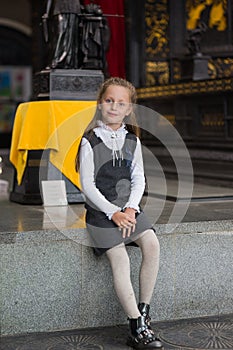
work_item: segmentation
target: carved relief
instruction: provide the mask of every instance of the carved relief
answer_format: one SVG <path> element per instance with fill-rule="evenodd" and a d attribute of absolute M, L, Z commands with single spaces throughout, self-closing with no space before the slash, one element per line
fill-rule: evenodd
<path fill-rule="evenodd" d="M 221 113 L 215 113 L 213 112 L 211 113 L 206 112 L 202 114 L 201 119 L 201 124 L 203 127 L 207 127 L 216 128 L 223 127 L 225 124 L 224 119 L 224 115 Z"/>
<path fill-rule="evenodd" d="M 169 51 L 168 42 L 168 34 L 167 34 L 169 19 L 167 4 L 167 0 L 161 0 L 157 1 L 147 0 L 145 4 L 145 11 L 146 33 L 146 52 L 149 58 L 158 55 L 162 58 L 166 58 Z"/>
<path fill-rule="evenodd" d="M 157 84 L 168 84 L 169 80 L 169 70 L 167 62 L 161 62 L 161 58 L 162 59 L 167 59 L 169 52 L 168 27 L 169 23 L 168 7 L 167 0 L 158 0 L 160 1 L 147 0 L 145 4 L 145 12 L 146 34 L 146 54 L 148 62 L 146 64 L 146 85 L 151 86 Z M 160 61 L 156 62 L 157 57 Z"/>
<path fill-rule="evenodd" d="M 186 0 L 186 7 L 187 19 L 186 26 L 187 30 L 191 30 L 196 29 L 201 22 L 203 22 L 211 29 L 215 29 L 218 31 L 222 31 L 226 30 L 227 26 L 227 15 L 226 17 L 227 9 L 227 0 L 204 0 L 206 1 L 200 0 Z"/>
<path fill-rule="evenodd" d="M 211 59 L 208 64 L 209 74 L 210 78 L 214 79 L 219 78 L 221 78 L 233 76 L 233 58 L 219 58 L 215 59 Z"/>
<path fill-rule="evenodd" d="M 233 75 L 233 58 L 210 58 L 208 62 L 208 69 L 209 79 L 214 79 L 232 77 Z M 174 83 L 177 82 L 181 81 L 181 68 L 180 61 L 174 59 L 173 64 L 173 79 Z"/>
<path fill-rule="evenodd" d="M 146 78 L 147 86 L 152 86 L 157 84 L 158 83 L 161 85 L 168 84 L 169 82 L 169 69 L 168 62 L 152 62 L 150 61 L 146 63 Z"/>

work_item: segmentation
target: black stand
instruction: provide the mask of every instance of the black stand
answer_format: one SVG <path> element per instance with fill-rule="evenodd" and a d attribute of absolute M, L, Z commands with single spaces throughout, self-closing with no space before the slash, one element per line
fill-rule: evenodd
<path fill-rule="evenodd" d="M 16 170 L 14 176 L 12 190 L 9 197 L 10 201 L 16 202 L 22 204 L 34 204 L 38 205 L 43 203 L 40 191 L 40 181 L 44 179 L 41 178 L 41 174 L 46 174 L 48 166 L 48 156 L 43 158 L 42 162 L 41 159 L 43 152 L 41 149 L 36 151 L 29 151 L 28 154 L 27 162 L 25 170 L 22 181 L 20 185 L 18 185 L 16 175 Z"/>

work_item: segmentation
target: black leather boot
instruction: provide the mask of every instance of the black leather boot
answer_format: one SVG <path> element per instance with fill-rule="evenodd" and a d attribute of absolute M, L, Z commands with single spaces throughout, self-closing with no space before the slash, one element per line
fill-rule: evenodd
<path fill-rule="evenodd" d="M 143 303 L 139 303 L 138 306 L 138 308 L 141 314 L 145 319 L 145 322 L 148 328 L 152 333 L 154 336 L 155 341 L 154 341 L 156 346 L 154 347 L 157 348 L 161 348 L 163 347 L 162 343 L 158 337 L 156 337 L 151 327 L 150 320 L 151 322 L 151 317 L 149 316 L 150 306 L 149 304 Z"/>
<path fill-rule="evenodd" d="M 141 315 L 145 317 L 145 322 L 146 322 L 148 327 L 151 328 L 150 323 L 151 319 L 149 315 L 150 307 L 150 305 L 145 303 L 139 303 L 138 306 L 139 312 L 140 310 Z"/>
<path fill-rule="evenodd" d="M 129 319 L 130 333 L 130 334 L 127 340 L 127 345 L 134 348 L 135 349 L 157 349 L 158 347 L 158 343 L 153 333 L 148 327 L 145 321 L 145 317 L 144 316 L 140 316 L 136 319 Z M 161 348 L 162 346 L 163 345 L 159 346 Z"/>

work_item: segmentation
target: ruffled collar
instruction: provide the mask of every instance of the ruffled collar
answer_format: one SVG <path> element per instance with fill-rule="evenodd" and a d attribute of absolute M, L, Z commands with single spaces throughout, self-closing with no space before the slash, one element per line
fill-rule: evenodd
<path fill-rule="evenodd" d="M 105 130 L 107 130 L 112 133 L 117 133 L 123 131 L 121 130 L 125 130 L 125 125 L 126 127 L 125 123 L 121 123 L 123 124 L 116 130 L 114 130 L 106 124 L 102 122 L 104 121 L 100 120 L 97 120 L 97 127 L 100 127 L 104 129 Z"/>

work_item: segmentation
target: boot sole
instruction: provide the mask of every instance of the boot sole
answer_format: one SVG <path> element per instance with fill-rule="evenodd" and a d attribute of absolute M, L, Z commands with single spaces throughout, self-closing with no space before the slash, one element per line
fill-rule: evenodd
<path fill-rule="evenodd" d="M 135 343 L 135 342 L 132 338 L 128 337 L 126 344 L 126 345 L 138 350 L 147 350 L 145 349 L 151 350 L 149 349 L 153 350 L 158 349 L 162 350 L 163 349 L 163 345 L 156 346 L 156 341 L 146 344 L 139 343 Z"/>

